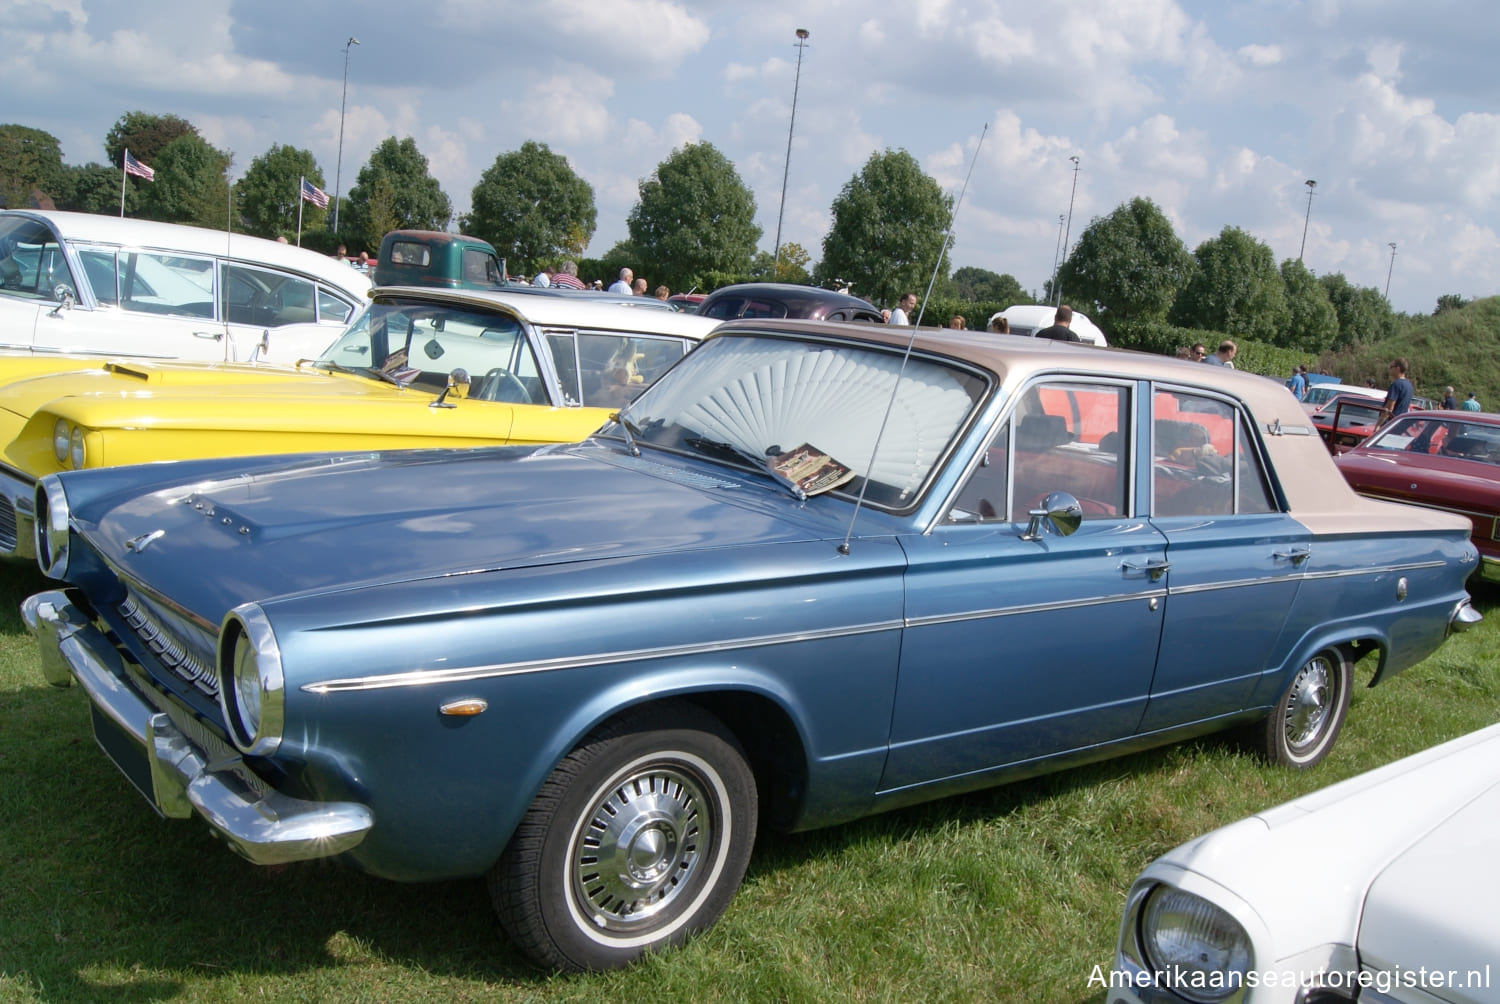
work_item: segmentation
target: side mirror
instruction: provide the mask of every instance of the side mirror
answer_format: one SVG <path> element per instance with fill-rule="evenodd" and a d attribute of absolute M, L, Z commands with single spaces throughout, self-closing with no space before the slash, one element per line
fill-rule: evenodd
<path fill-rule="evenodd" d="M 72 289 L 65 284 L 59 283 L 54 286 L 52 293 L 54 299 L 58 301 L 57 306 L 50 311 L 49 316 L 58 317 L 63 310 L 71 310 L 77 301 Z"/>
<path fill-rule="evenodd" d="M 1080 503 L 1071 495 L 1065 492 L 1051 492 L 1042 500 L 1041 507 L 1028 512 L 1030 519 L 1027 529 L 1020 537 L 1024 540 L 1042 540 L 1042 535 L 1043 519 L 1049 524 L 1053 532 L 1061 536 L 1069 536 L 1079 529 L 1083 516 Z"/>
<path fill-rule="evenodd" d="M 450 395 L 459 398 L 467 398 L 471 384 L 471 379 L 467 371 L 461 368 L 455 368 L 448 376 L 447 384 L 441 394 L 431 403 L 430 408 L 455 408 L 456 404 L 448 400 Z"/>

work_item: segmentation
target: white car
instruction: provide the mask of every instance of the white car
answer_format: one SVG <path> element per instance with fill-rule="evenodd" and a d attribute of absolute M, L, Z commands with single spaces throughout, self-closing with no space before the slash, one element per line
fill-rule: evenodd
<path fill-rule="evenodd" d="M 1495 725 L 1273 808 L 1179 846 L 1148 866 L 1129 891 L 1106 1001 L 1110 1004 L 1295 1002 L 1301 1004 L 1500 1001 L 1500 725 Z"/>
<path fill-rule="evenodd" d="M 1030 337 L 1055 323 L 1056 307 L 1049 305 L 1013 305 L 991 316 L 990 322 L 1001 316 L 1005 318 L 1012 334 Z M 1107 345 L 1104 333 L 1085 315 L 1074 309 L 1069 327 L 1085 343 L 1103 347 Z"/>
<path fill-rule="evenodd" d="M 1347 395 L 1367 398 L 1383 402 L 1387 394 L 1385 390 L 1347 384 L 1323 382 L 1310 386 L 1302 401 L 1304 410 L 1311 413 L 1319 410 L 1336 396 Z"/>
<path fill-rule="evenodd" d="M 15 352 L 119 355 L 214 361 L 261 361 L 287 363 L 318 356 L 339 334 L 371 289 L 370 278 L 349 265 L 305 249 L 254 237 L 173 224 L 80 213 L 0 210 L 0 350 Z"/>

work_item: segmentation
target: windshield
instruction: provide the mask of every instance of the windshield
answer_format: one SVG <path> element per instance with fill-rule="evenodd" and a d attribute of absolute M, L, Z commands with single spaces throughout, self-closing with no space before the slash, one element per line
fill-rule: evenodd
<path fill-rule="evenodd" d="M 714 337 L 689 354 L 637 400 L 626 414 L 639 443 L 702 454 L 706 445 L 715 459 L 733 463 L 734 453 L 753 458 L 822 457 L 851 470 L 856 477 L 840 490 L 856 495 L 862 478 L 869 477 L 866 500 L 890 508 L 910 506 L 946 454 L 986 389 L 987 381 L 976 373 L 916 356 L 908 361 L 892 406 L 892 392 L 903 364 L 900 354 L 851 345 L 747 335 Z M 872 470 L 870 460 L 889 405 L 891 414 Z"/>
<path fill-rule="evenodd" d="M 468 397 L 482 400 L 547 404 L 549 400 L 538 365 L 521 322 L 508 314 L 444 304 L 384 299 L 372 304 L 314 364 L 324 368 L 351 370 L 436 393 L 446 387 L 451 371 L 463 369 L 472 381 Z"/>
<path fill-rule="evenodd" d="M 1500 428 L 1492 426 L 1453 419 L 1412 418 L 1399 420 L 1369 443 L 1370 448 L 1442 456 L 1500 465 Z"/>

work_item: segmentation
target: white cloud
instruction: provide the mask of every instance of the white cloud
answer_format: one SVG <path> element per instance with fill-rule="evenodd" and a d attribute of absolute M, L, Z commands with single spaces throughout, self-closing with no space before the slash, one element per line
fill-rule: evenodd
<path fill-rule="evenodd" d="M 1274 66 L 1282 61 L 1283 56 L 1281 47 L 1277 45 L 1250 44 L 1243 46 L 1238 50 L 1238 54 L 1243 61 L 1253 66 L 1260 67 Z"/>

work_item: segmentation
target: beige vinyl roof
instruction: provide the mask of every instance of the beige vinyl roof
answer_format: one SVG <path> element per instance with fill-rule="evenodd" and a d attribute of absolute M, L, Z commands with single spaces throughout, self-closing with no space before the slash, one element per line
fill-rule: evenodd
<path fill-rule="evenodd" d="M 1315 533 L 1347 532 L 1356 526 L 1363 532 L 1467 528 L 1468 520 L 1434 510 L 1369 500 L 1355 493 L 1340 474 L 1305 410 L 1279 380 L 1218 366 L 1136 351 L 975 331 L 784 320 L 744 320 L 726 323 L 718 332 L 772 331 L 812 335 L 821 334 L 904 348 L 910 339 L 916 352 L 960 359 L 992 372 L 1006 390 L 1014 391 L 1037 374 L 1101 375 L 1201 387 L 1237 398 L 1249 408 L 1284 492 L 1291 514 Z M 1279 423 L 1283 434 L 1269 432 Z M 1284 430 L 1307 430 L 1302 435 Z"/>

